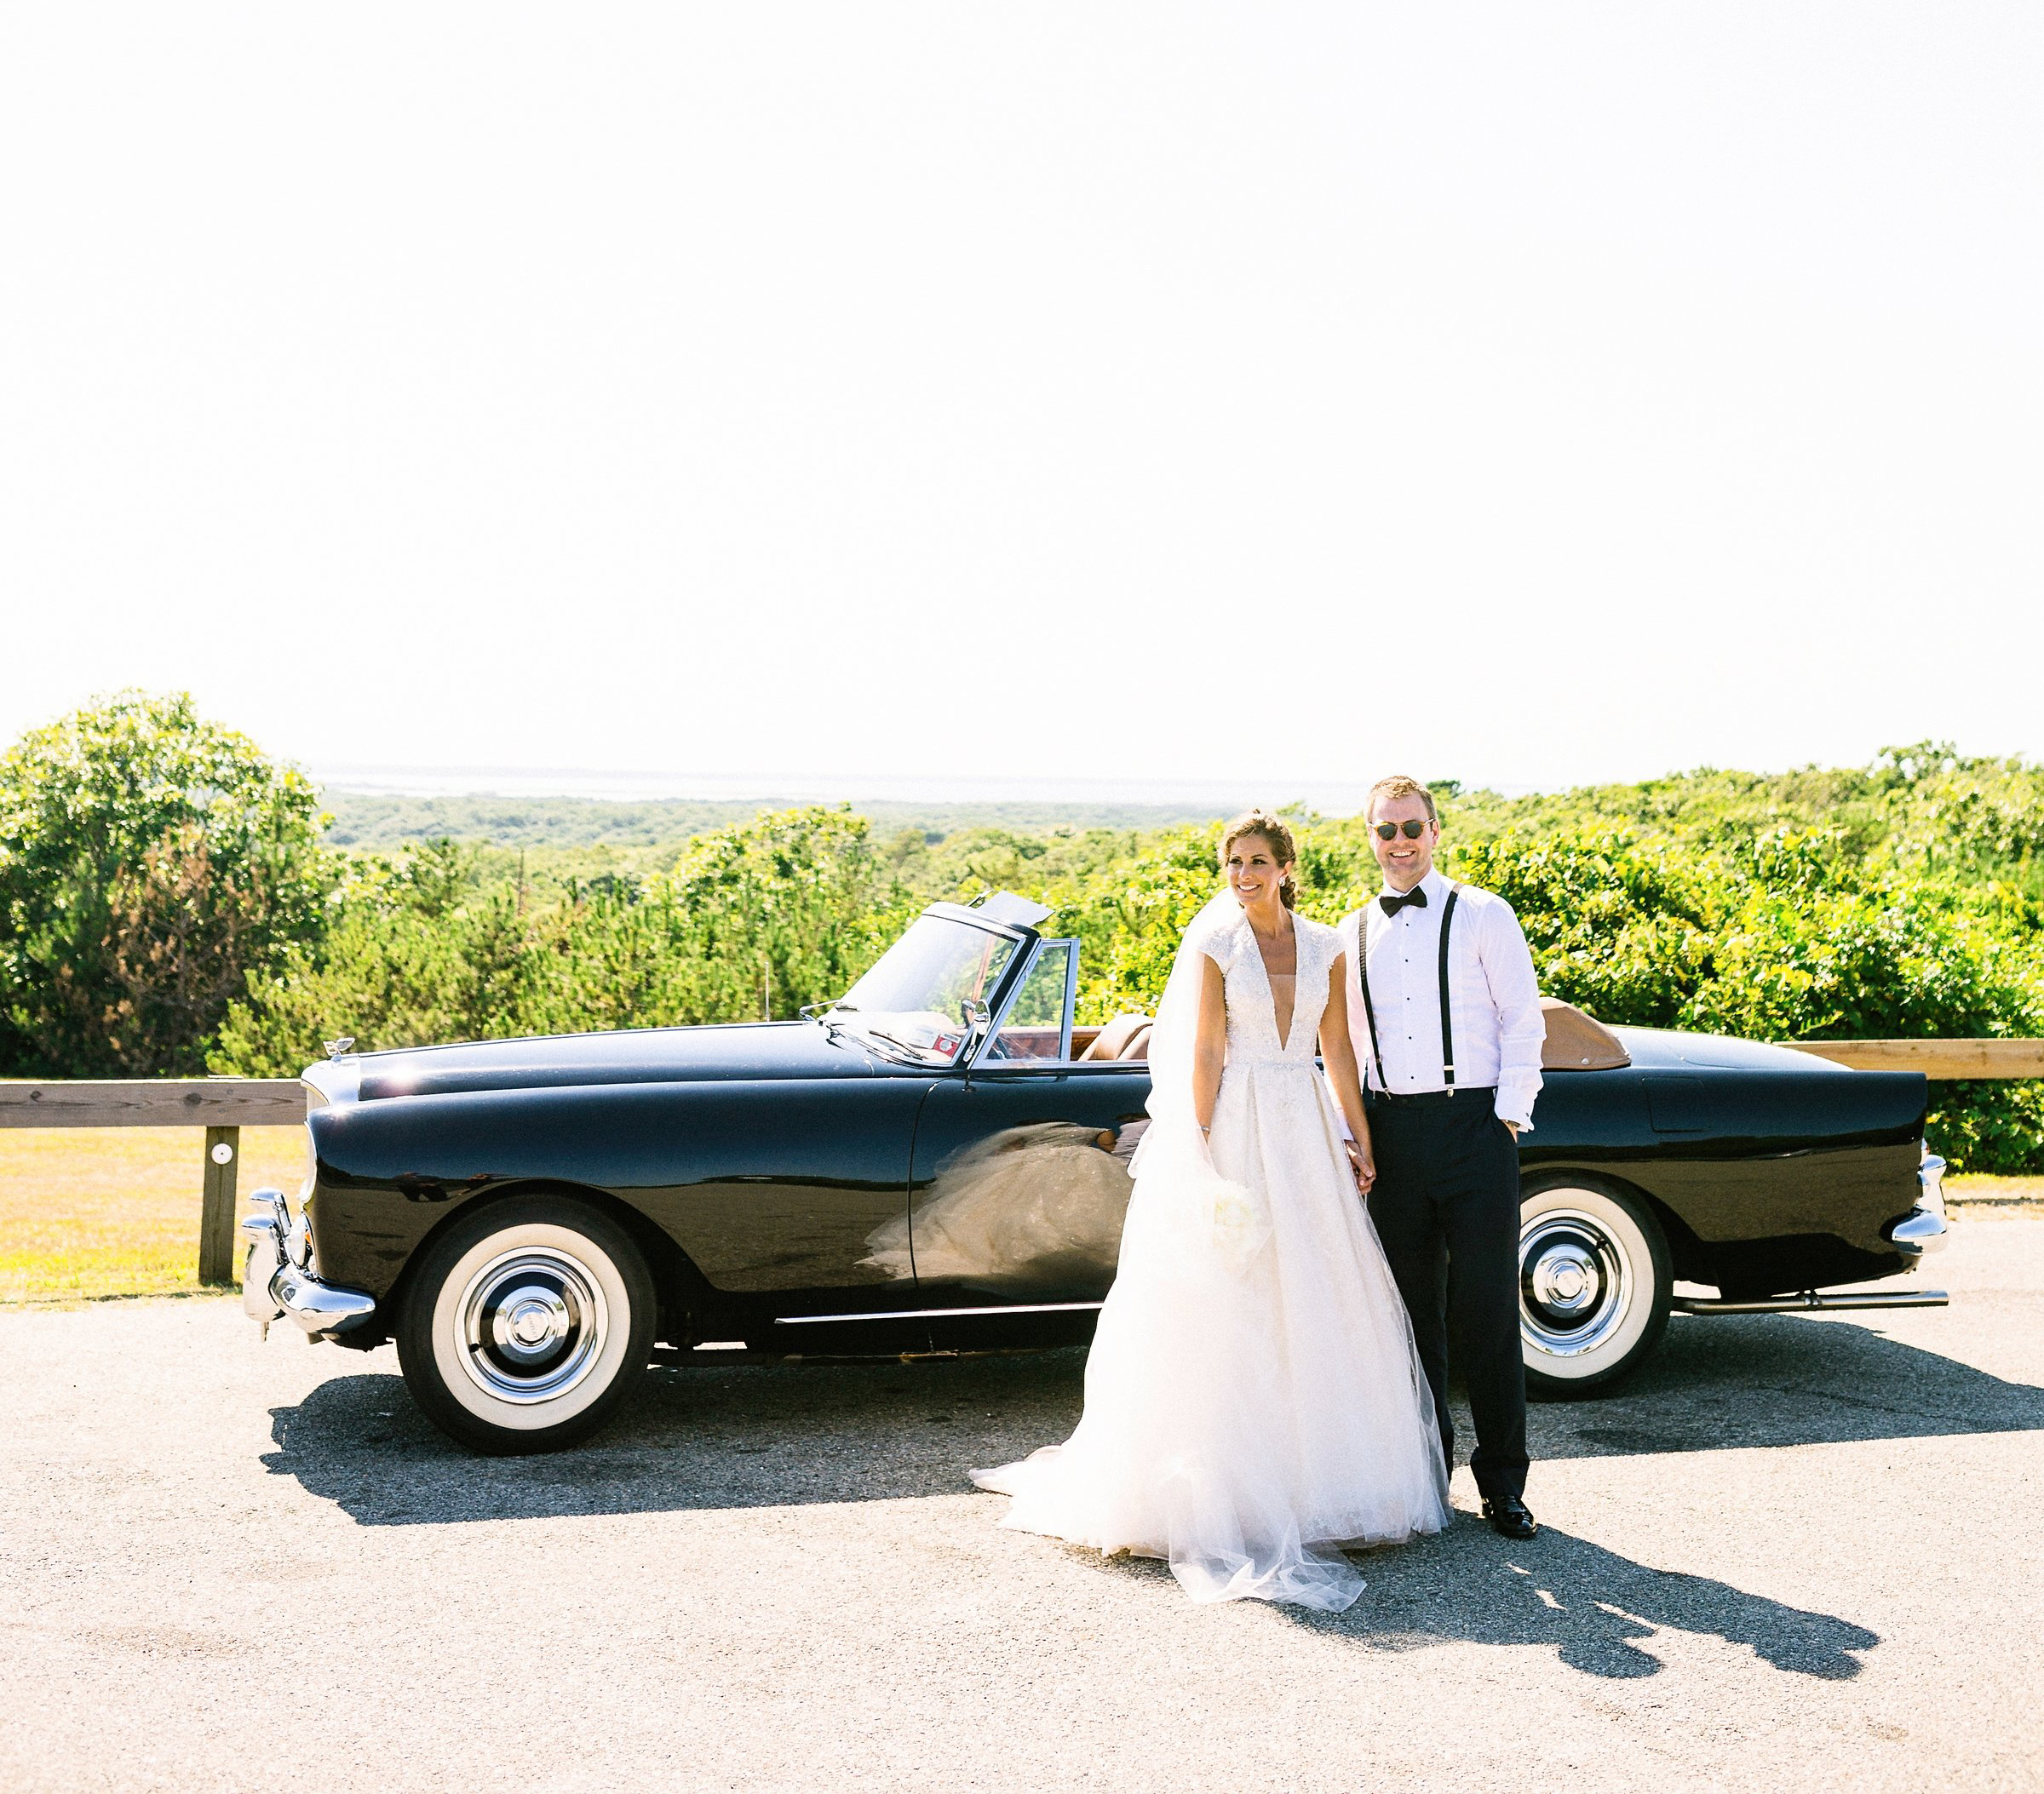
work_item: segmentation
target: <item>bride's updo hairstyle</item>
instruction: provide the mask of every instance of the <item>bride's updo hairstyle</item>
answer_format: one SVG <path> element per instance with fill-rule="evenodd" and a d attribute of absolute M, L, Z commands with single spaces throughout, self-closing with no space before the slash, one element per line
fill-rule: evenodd
<path fill-rule="evenodd" d="M 1295 845 L 1290 829 L 1280 817 L 1255 808 L 1235 817 L 1226 825 L 1220 850 L 1220 859 L 1224 869 L 1236 840 L 1253 834 L 1265 840 L 1281 869 L 1280 895 L 1288 910 L 1295 907 L 1296 886 L 1293 870 L 1296 858 Z"/>

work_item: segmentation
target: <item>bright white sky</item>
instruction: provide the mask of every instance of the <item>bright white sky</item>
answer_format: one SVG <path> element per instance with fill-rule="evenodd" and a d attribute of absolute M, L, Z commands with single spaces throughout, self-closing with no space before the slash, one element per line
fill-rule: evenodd
<path fill-rule="evenodd" d="M 1716 764 L 1861 761 L 1886 742 L 1945 736 L 1977 752 L 2044 751 L 2044 10 L 2033 4 L 1070 4 L 211 7 L 16 8 L 0 68 L 0 740 L 112 686 L 190 687 L 210 711 L 311 766 L 582 768 L 733 782 L 1269 782 L 1272 800 L 1395 769 L 1527 788 Z"/>

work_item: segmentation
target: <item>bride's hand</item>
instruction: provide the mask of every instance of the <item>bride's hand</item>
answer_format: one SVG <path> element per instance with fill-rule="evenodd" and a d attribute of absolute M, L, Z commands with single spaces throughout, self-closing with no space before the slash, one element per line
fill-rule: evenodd
<path fill-rule="evenodd" d="M 1374 1159 L 1370 1154 L 1359 1149 L 1352 1139 L 1345 1143 L 1359 1193 L 1366 1197 L 1369 1192 L 1376 1175 Z"/>

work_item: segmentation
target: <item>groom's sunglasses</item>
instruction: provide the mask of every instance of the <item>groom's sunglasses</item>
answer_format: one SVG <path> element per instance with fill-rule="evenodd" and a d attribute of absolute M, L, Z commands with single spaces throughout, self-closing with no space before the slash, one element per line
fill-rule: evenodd
<path fill-rule="evenodd" d="M 1425 820 L 1408 820 L 1401 823 L 1385 822 L 1372 825 L 1378 838 L 1386 841 L 1392 840 L 1402 832 L 1406 840 L 1417 840 L 1425 833 L 1428 824 Z"/>

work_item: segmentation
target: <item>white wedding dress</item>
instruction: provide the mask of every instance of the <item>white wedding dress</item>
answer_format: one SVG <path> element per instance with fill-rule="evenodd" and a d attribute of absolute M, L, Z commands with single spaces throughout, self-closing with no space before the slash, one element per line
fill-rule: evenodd
<path fill-rule="evenodd" d="M 1446 1482 L 1432 1401 L 1414 1350 L 1409 1320 L 1349 1168 L 1335 1109 L 1314 1057 L 1338 942 L 1332 928 L 1296 918 L 1297 993 L 1288 1039 L 1279 1041 L 1271 985 L 1247 919 L 1226 891 L 1188 931 L 1152 1037 L 1152 1125 L 1138 1153 L 1118 1266 L 1086 1368 L 1084 1414 L 1070 1440 L 973 1480 L 1014 1499 L 1002 1524 L 1100 1549 L 1163 1557 L 1195 1601 L 1255 1597 L 1334 1612 L 1353 1603 L 1365 1583 L 1342 1550 L 1439 1531 L 1447 1517 Z M 1191 1054 L 1202 955 L 1222 968 L 1227 1006 L 1227 1057 L 1206 1154 L 1191 1114 Z"/>

